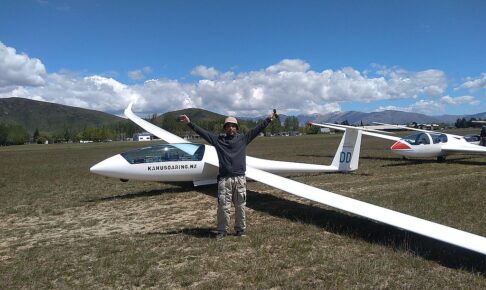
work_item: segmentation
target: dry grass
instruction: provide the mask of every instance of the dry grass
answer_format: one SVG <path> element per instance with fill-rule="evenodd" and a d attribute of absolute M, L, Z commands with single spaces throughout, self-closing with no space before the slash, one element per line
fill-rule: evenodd
<path fill-rule="evenodd" d="M 141 143 L 108 143 L 101 144 L 39 145 L 0 148 L 0 288 L 195 288 L 199 289 L 238 288 L 266 289 L 309 288 L 401 288 L 486 289 L 486 260 L 484 256 L 307 201 L 256 182 L 248 182 L 249 237 L 242 239 L 231 236 L 222 241 L 214 240 L 214 231 L 216 203 L 214 186 L 193 189 L 189 184 L 165 184 L 131 181 L 127 183 L 90 174 L 89 166 L 116 153 L 139 147 Z M 359 171 L 352 174 L 326 174 L 294 175 L 289 178 L 331 191 L 486 236 L 486 180 L 484 170 L 486 157 L 462 155 L 451 157 L 444 164 L 427 160 L 419 162 L 402 160 L 388 151 L 389 143 L 365 137 Z M 276 138 L 259 138 L 248 148 L 252 156 L 274 159 L 329 164 L 339 141 L 340 135 Z"/>

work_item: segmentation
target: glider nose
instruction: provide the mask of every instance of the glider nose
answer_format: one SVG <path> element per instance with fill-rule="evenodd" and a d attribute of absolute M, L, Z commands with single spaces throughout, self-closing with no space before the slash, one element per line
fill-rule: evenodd
<path fill-rule="evenodd" d="M 102 161 L 96 164 L 90 168 L 90 172 L 101 175 L 113 177 L 117 177 L 118 173 L 119 173 L 121 168 L 122 168 L 128 164 L 126 160 L 119 154 L 115 155 Z"/>
<path fill-rule="evenodd" d="M 391 150 L 408 150 L 412 148 L 407 144 L 406 143 L 401 141 L 398 141 L 392 145 Z"/>

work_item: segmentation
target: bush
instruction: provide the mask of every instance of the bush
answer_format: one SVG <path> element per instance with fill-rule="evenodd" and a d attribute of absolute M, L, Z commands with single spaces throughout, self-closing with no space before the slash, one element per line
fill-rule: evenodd
<path fill-rule="evenodd" d="M 7 145 L 18 145 L 26 143 L 29 139 L 29 135 L 24 127 L 20 125 L 13 123 L 0 123 L 0 145 L 4 146 Z"/>

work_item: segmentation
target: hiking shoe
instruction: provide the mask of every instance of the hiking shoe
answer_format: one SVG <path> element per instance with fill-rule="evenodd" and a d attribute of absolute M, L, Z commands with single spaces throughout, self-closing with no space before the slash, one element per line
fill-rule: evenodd
<path fill-rule="evenodd" d="M 219 232 L 216 236 L 216 240 L 221 240 L 225 238 L 227 234 L 226 232 Z"/>
<path fill-rule="evenodd" d="M 246 236 L 246 231 L 237 231 L 236 234 L 237 237 L 246 237 L 247 235 Z"/>

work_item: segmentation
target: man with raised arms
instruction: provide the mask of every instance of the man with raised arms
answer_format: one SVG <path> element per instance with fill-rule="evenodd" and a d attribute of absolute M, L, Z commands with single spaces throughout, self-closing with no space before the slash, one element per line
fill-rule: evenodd
<path fill-rule="evenodd" d="M 241 237 L 246 236 L 246 218 L 245 214 L 246 202 L 246 179 L 245 175 L 246 167 L 246 146 L 262 132 L 277 115 L 275 111 L 261 123 L 245 134 L 240 134 L 237 119 L 233 117 L 226 117 L 224 125 L 225 134 L 215 134 L 203 129 L 190 121 L 186 115 L 179 116 L 180 121 L 186 124 L 210 144 L 216 148 L 219 161 L 218 192 L 217 229 L 218 233 L 216 239 L 223 239 L 227 234 L 229 230 L 231 202 L 235 205 L 235 227 L 236 235 Z"/>

